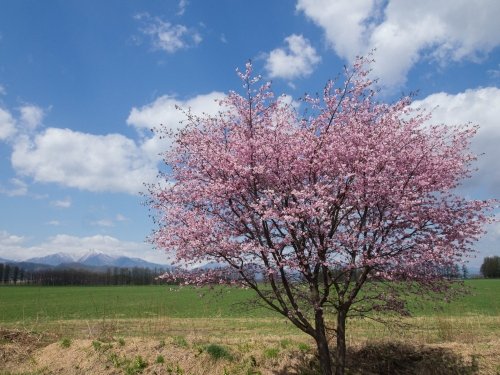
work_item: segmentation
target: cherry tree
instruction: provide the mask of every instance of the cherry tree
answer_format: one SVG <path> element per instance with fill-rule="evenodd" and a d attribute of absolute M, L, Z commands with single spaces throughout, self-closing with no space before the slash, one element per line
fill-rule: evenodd
<path fill-rule="evenodd" d="M 151 238 L 156 247 L 175 253 L 176 261 L 185 266 L 202 262 L 218 262 L 226 267 L 205 271 L 185 271 L 165 277 L 180 278 L 187 284 L 230 283 L 252 288 L 264 305 L 289 319 L 297 327 L 316 341 L 322 374 L 343 374 L 346 366 L 346 320 L 348 316 L 381 316 L 382 312 L 405 314 L 407 293 L 447 292 L 451 290 L 441 271 L 472 254 L 472 244 L 483 234 L 483 224 L 489 221 L 492 202 L 468 200 L 457 195 L 456 188 L 461 180 L 470 176 L 475 156 L 468 151 L 469 143 L 477 128 L 472 126 L 429 125 L 430 115 L 412 107 L 408 96 L 392 104 L 378 102 L 366 69 L 367 59 L 359 58 L 352 68 L 346 69 L 344 83 L 328 82 L 321 96 L 303 98 L 301 115 L 283 96 L 275 97 L 268 83 L 260 84 L 260 77 L 253 77 L 251 64 L 247 64 L 245 72 L 238 72 L 244 86 L 243 95 L 231 91 L 220 103 L 220 111 L 216 116 L 187 114 L 187 125 L 174 136 L 175 143 L 165 154 L 165 162 L 170 168 L 158 184 L 150 187 L 150 204 L 157 212 L 158 226 Z M 172 136 L 165 126 L 157 130 L 162 136 Z M 329 348 L 332 336 L 336 338 L 336 348 Z"/>

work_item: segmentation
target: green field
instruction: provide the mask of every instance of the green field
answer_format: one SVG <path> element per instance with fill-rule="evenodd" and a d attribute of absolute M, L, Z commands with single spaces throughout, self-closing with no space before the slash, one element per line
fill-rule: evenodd
<path fill-rule="evenodd" d="M 166 369 L 186 369 L 176 373 L 212 375 L 226 373 L 236 374 L 287 373 L 288 366 L 298 366 L 299 373 L 313 374 L 309 369 L 315 358 L 313 341 L 284 318 L 270 311 L 248 303 L 254 296 L 251 290 L 220 287 L 215 292 L 205 288 L 156 286 L 66 287 L 4 286 L 0 288 L 0 374 L 58 374 L 74 373 L 76 365 L 84 373 L 109 374 L 113 365 L 113 373 L 135 373 L 126 368 L 140 355 L 148 364 L 145 374 L 164 373 Z M 413 369 L 403 374 L 479 374 L 496 375 L 500 373 L 500 297 L 500 280 L 471 280 L 466 282 L 470 290 L 469 294 L 450 303 L 426 303 L 412 311 L 414 317 L 391 320 L 383 324 L 370 319 L 349 319 L 347 329 L 350 365 L 353 374 L 378 373 L 377 366 Z M 215 360 L 206 353 L 210 345 L 221 346 L 230 352 L 235 360 Z M 155 362 L 159 353 L 169 362 L 161 365 Z M 62 341 L 71 346 L 62 349 Z"/>
<path fill-rule="evenodd" d="M 215 292 L 208 289 L 200 289 L 188 287 L 174 288 L 167 286 L 121 286 L 71 287 L 41 287 L 24 286 L 20 287 L 0 287 L 0 322 L 40 320 L 96 319 L 107 318 L 120 319 L 127 318 L 176 317 L 181 318 L 222 317 L 263 317 L 270 316 L 272 312 L 262 309 L 249 309 L 244 302 L 248 302 L 253 296 L 252 292 L 244 289 L 230 288 L 219 289 Z"/>
<path fill-rule="evenodd" d="M 96 319 L 106 318 L 111 319 L 138 319 L 158 317 L 187 318 L 266 318 L 277 316 L 273 312 L 247 303 L 252 300 L 254 293 L 250 290 L 234 288 L 219 288 L 217 293 L 209 290 L 186 287 L 182 288 L 172 288 L 168 286 L 121 286 L 99 287 L 61 287 L 5 286 L 0 288 L 0 323 L 28 322 L 37 321 Z M 471 293 L 450 303 L 432 304 L 423 305 L 413 311 L 413 316 L 458 316 L 477 315 L 496 316 L 500 315 L 500 280 L 470 280 L 466 283 L 471 289 Z"/>

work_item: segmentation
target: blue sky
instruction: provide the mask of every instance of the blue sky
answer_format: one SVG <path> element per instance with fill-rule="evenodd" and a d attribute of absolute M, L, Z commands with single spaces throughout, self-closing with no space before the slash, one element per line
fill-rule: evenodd
<path fill-rule="evenodd" d="M 294 101 L 304 94 L 321 91 L 327 79 L 333 78 L 357 56 L 375 49 L 374 76 L 379 77 L 384 100 L 394 100 L 402 94 L 417 91 L 417 105 L 434 109 L 434 121 L 455 124 L 471 122 L 482 126 L 473 144 L 474 151 L 483 154 L 477 164 L 479 171 L 460 190 L 471 198 L 500 198 L 500 87 L 500 28 L 497 18 L 500 13 L 500 2 L 495 0 L 463 1 L 294 0 L 256 1 L 222 0 L 116 1 L 53 1 L 3 0 L 0 7 L 0 258 L 21 259 L 62 251 L 80 254 L 92 249 L 114 254 L 124 254 L 161 262 L 169 261 L 165 255 L 144 242 L 154 226 L 139 194 L 143 182 L 153 181 L 160 165 L 158 153 L 167 148 L 170 141 L 157 139 L 147 130 L 162 123 L 178 129 L 182 115 L 174 106 L 191 107 L 194 112 L 213 112 L 217 110 L 214 100 L 230 90 L 239 90 L 241 85 L 234 71 L 251 59 L 257 72 L 272 82 L 276 94 L 286 93 Z M 500 226 L 492 225 L 488 234 L 478 245 L 479 257 L 470 264 L 480 264 L 483 256 L 499 254 Z"/>

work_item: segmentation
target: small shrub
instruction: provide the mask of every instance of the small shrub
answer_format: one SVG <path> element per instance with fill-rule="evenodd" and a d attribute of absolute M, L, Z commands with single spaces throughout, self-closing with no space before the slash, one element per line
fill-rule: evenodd
<path fill-rule="evenodd" d="M 165 361 L 164 357 L 162 355 L 158 355 L 156 359 L 155 363 L 159 364 L 163 364 Z"/>
<path fill-rule="evenodd" d="M 124 345 L 125 347 L 125 342 L 124 338 L 119 338 L 118 340 L 118 344 L 123 347 Z"/>
<path fill-rule="evenodd" d="M 206 347 L 206 351 L 212 358 L 216 360 L 223 359 L 232 360 L 233 358 L 229 351 L 224 347 L 216 344 L 211 344 Z"/>
<path fill-rule="evenodd" d="M 69 348 L 71 345 L 71 340 L 68 338 L 63 338 L 61 341 L 60 346 L 63 348 Z"/>
<path fill-rule="evenodd" d="M 111 353 L 109 357 L 109 359 L 112 363 L 115 368 L 119 368 L 121 366 L 121 362 L 119 356 L 115 353 Z"/>
<path fill-rule="evenodd" d="M 189 346 L 189 345 L 186 340 L 183 336 L 174 336 L 173 339 L 173 344 L 177 347 L 184 348 L 188 348 Z"/>
<path fill-rule="evenodd" d="M 282 339 L 280 342 L 280 344 L 281 348 L 285 349 L 291 346 L 292 343 L 290 339 Z"/>
<path fill-rule="evenodd" d="M 95 351 L 97 351 L 101 350 L 102 346 L 102 343 L 99 341 L 94 340 L 93 342 L 92 340 L 92 347 L 93 347 Z"/>
<path fill-rule="evenodd" d="M 266 348 L 264 351 L 264 356 L 269 359 L 275 359 L 278 357 L 279 353 L 280 350 L 277 348 Z"/>
<path fill-rule="evenodd" d="M 167 369 L 167 374 L 184 375 L 184 370 L 177 364 L 174 369 L 173 365 L 168 365 Z"/>
<path fill-rule="evenodd" d="M 301 351 L 306 352 L 310 350 L 311 349 L 309 345 L 305 343 L 299 343 L 298 345 L 298 349 Z"/>
<path fill-rule="evenodd" d="M 147 366 L 148 365 L 143 358 L 140 355 L 135 357 L 134 361 L 133 361 L 126 366 L 125 370 L 125 374 L 128 375 L 134 375 L 142 372 Z"/>
<path fill-rule="evenodd" d="M 134 367 L 135 367 L 139 369 L 143 369 L 147 367 L 147 363 L 140 355 L 136 357 L 134 361 Z"/>
<path fill-rule="evenodd" d="M 103 344 L 101 341 L 95 340 L 93 341 L 92 342 L 92 347 L 93 347 L 95 351 L 99 351 L 104 352 L 112 348 L 113 346 L 111 343 Z"/>

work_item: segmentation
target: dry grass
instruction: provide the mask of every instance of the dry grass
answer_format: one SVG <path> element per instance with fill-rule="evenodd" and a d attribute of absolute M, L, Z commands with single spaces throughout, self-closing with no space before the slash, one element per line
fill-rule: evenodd
<path fill-rule="evenodd" d="M 13 325 L 0 329 L 0 374 L 240 374 L 317 374 L 317 364 L 312 340 L 281 319 L 237 319 L 233 318 L 189 319 L 155 318 L 151 319 L 137 319 L 85 321 L 61 321 L 23 327 Z M 355 320 L 350 322 L 348 329 L 348 374 L 413 374 L 418 375 L 479 374 L 500 375 L 500 316 L 468 316 L 463 317 L 439 317 L 413 318 L 403 321 L 404 327 L 379 324 L 369 320 Z M 231 354 L 227 357 L 216 359 L 206 350 L 210 344 L 221 346 Z M 61 345 L 63 338 L 71 342 L 67 348 Z"/>

